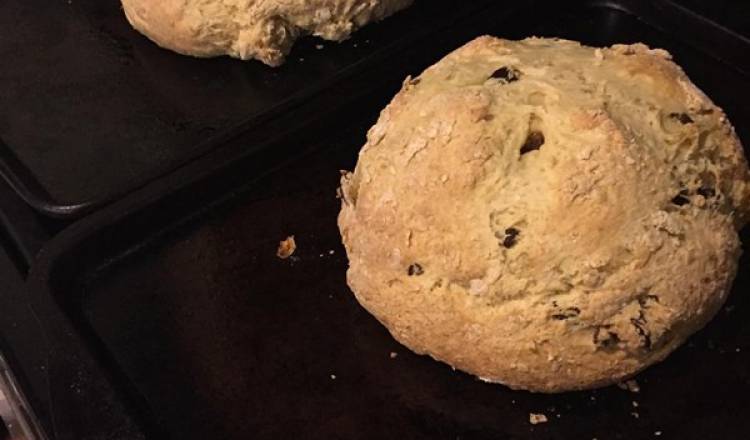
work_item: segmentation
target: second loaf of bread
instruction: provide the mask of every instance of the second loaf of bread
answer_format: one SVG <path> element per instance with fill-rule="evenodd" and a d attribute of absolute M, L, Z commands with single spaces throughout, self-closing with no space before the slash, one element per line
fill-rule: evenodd
<path fill-rule="evenodd" d="M 227 55 L 245 60 L 256 59 L 274 67 L 282 64 L 296 39 L 301 35 L 312 34 L 328 40 L 340 41 L 346 38 L 355 30 L 370 22 L 380 20 L 411 4 L 413 0 L 158 0 L 121 0 L 128 21 L 138 30 L 162 47 L 184 54 L 200 57 Z"/>

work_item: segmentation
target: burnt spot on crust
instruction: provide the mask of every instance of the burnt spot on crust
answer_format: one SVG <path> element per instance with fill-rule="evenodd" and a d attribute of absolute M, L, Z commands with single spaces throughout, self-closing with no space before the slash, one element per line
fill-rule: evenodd
<path fill-rule="evenodd" d="M 648 303 L 652 301 L 658 303 L 660 302 L 659 296 L 651 294 L 641 295 L 637 300 L 638 302 L 641 307 L 648 307 Z"/>
<path fill-rule="evenodd" d="M 671 200 L 672 205 L 681 206 L 691 203 L 691 197 L 698 194 L 707 200 L 718 200 L 722 197 L 712 185 L 704 185 L 694 190 L 682 189 L 676 197 Z"/>
<path fill-rule="evenodd" d="M 692 118 L 686 113 L 678 113 L 674 112 L 669 114 L 669 117 L 678 121 L 682 124 L 684 125 L 689 124 L 694 122 Z"/>
<path fill-rule="evenodd" d="M 637 318 L 630 318 L 630 323 L 634 328 L 640 340 L 640 346 L 646 350 L 651 350 L 653 345 L 651 332 L 646 325 L 648 322 L 645 313 L 653 306 L 660 303 L 660 296 L 649 293 L 638 295 L 637 301 L 640 307 L 640 308 Z"/>
<path fill-rule="evenodd" d="M 498 69 L 492 73 L 491 78 L 500 80 L 500 82 L 504 83 L 508 83 L 513 82 L 519 80 L 521 75 L 519 71 L 512 67 L 505 66 Z"/>
<path fill-rule="evenodd" d="M 702 187 L 697 190 L 697 193 L 707 199 L 712 198 L 716 196 L 716 192 L 714 188 L 706 187 Z"/>
<path fill-rule="evenodd" d="M 423 267 L 419 264 L 418 263 L 414 263 L 409 266 L 407 270 L 407 274 L 410 276 L 418 276 L 423 275 L 424 271 Z"/>
<path fill-rule="evenodd" d="M 575 307 L 569 307 L 557 313 L 551 315 L 551 318 L 555 320 L 565 320 L 579 316 L 581 312 L 579 308 Z"/>
<path fill-rule="evenodd" d="M 607 349 L 615 347 L 621 340 L 619 336 L 616 332 L 609 330 L 610 326 L 605 324 L 604 326 L 600 326 L 595 329 L 593 337 L 593 342 L 597 347 Z"/>
<path fill-rule="evenodd" d="M 651 335 L 650 331 L 646 327 L 647 321 L 643 310 L 640 310 L 638 318 L 631 318 L 630 321 L 634 327 L 640 339 L 641 347 L 647 350 L 650 350 L 652 346 Z"/>
<path fill-rule="evenodd" d="M 677 206 L 682 206 L 690 203 L 690 199 L 685 195 L 681 193 L 674 197 L 671 201 L 671 203 Z"/>
<path fill-rule="evenodd" d="M 503 239 L 502 244 L 505 248 L 511 248 L 516 245 L 520 231 L 517 229 L 512 227 L 505 230 L 505 235 Z"/>
<path fill-rule="evenodd" d="M 643 324 L 638 321 L 637 319 L 633 318 L 631 322 L 635 328 L 641 340 L 641 346 L 647 350 L 650 350 L 652 345 L 650 334 L 650 332 L 645 328 Z"/>
<path fill-rule="evenodd" d="M 533 130 L 535 131 L 530 131 L 524 143 L 520 149 L 520 154 L 523 155 L 532 151 L 539 150 L 545 142 L 545 138 L 544 134 L 540 131 Z"/>

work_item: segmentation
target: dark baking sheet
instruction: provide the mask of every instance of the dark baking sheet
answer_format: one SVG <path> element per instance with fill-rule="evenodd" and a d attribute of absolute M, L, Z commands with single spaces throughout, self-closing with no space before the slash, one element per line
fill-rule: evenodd
<path fill-rule="evenodd" d="M 255 61 L 243 62 L 227 58 L 199 59 L 181 56 L 159 48 L 129 27 L 118 0 L 77 0 L 73 1 L 9 0 L 0 4 L 0 84 L 0 171 L 30 203 L 50 216 L 76 217 L 214 148 L 237 127 L 262 121 L 348 76 L 366 70 L 373 61 L 380 60 L 417 36 L 433 31 L 486 4 L 487 0 L 464 2 L 445 0 L 418 0 L 414 6 L 382 22 L 368 26 L 343 43 L 327 42 L 313 37 L 300 39 L 283 68 L 273 69 Z M 258 142 L 271 133 L 258 133 Z M 336 94 L 342 101 L 348 96 Z"/>
<path fill-rule="evenodd" d="M 750 39 L 750 2 L 742 0 L 715 0 L 711 1 L 701 0 L 676 0 L 677 3 L 718 23 L 745 38 Z"/>
<path fill-rule="evenodd" d="M 750 427 L 750 313 L 748 257 L 743 257 L 732 296 L 714 321 L 669 358 L 638 376 L 639 394 L 615 388 L 555 395 L 530 394 L 484 383 L 401 347 L 358 305 L 345 284 L 346 261 L 336 227 L 338 170 L 352 168 L 366 131 L 399 84 L 385 81 L 346 107 L 337 108 L 249 156 L 238 153 L 253 138 L 242 134 L 222 151 L 149 186 L 72 227 L 45 249 L 30 276 L 34 309 L 47 328 L 51 352 L 49 406 L 60 438 L 95 438 L 98 388 L 79 386 L 104 375 L 122 401 L 130 428 L 150 437 L 183 439 L 308 438 L 543 439 L 746 438 Z M 510 15 L 502 4 L 461 22 L 451 31 L 430 36 L 431 48 L 418 44 L 391 61 L 404 75 L 417 73 L 468 38 L 487 33 L 514 38 L 535 34 L 571 38 L 595 45 L 640 41 L 669 49 L 695 82 L 726 110 L 741 136 L 750 139 L 749 109 L 750 83 L 741 66 L 726 62 L 738 54 L 697 50 L 691 35 L 714 32 L 687 21 L 678 32 L 646 2 L 557 4 L 532 3 Z M 274 255 L 279 240 L 294 234 L 299 247 L 293 259 L 280 260 Z M 533 426 L 528 422 L 530 413 L 546 413 L 549 423 Z M 110 434 L 110 439 L 138 437 Z"/>

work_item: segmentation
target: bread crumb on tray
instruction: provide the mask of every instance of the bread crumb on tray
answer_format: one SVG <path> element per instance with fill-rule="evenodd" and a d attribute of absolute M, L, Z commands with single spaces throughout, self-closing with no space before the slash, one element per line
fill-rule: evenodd
<path fill-rule="evenodd" d="M 630 380 L 626 380 L 628 381 L 618 383 L 617 386 L 622 389 L 625 390 L 635 393 L 639 393 L 640 389 L 639 385 L 636 380 L 632 379 Z"/>
<path fill-rule="evenodd" d="M 277 257 L 281 259 L 287 259 L 293 255 L 296 249 L 296 244 L 294 235 L 288 237 L 280 242 L 276 253 Z"/>

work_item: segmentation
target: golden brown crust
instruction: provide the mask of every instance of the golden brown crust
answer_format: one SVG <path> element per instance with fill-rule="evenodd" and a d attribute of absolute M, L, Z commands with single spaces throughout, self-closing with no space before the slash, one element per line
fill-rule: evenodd
<path fill-rule="evenodd" d="M 348 282 L 361 304 L 387 326 L 395 338 L 412 349 L 488 380 L 530 390 L 552 392 L 612 384 L 662 359 L 713 316 L 724 301 L 735 274 L 740 245 L 736 230 L 748 220 L 750 194 L 748 168 L 738 139 L 722 111 L 694 86 L 664 50 L 652 50 L 641 44 L 596 50 L 570 41 L 532 38 L 518 42 L 482 37 L 452 53 L 414 80 L 410 78 L 370 131 L 355 171 L 342 177 L 342 209 L 338 221 L 350 261 Z"/>
<path fill-rule="evenodd" d="M 184 54 L 199 57 L 209 57 L 227 55 L 245 60 L 257 59 L 271 66 L 277 66 L 283 63 L 294 42 L 300 35 L 313 34 L 325 39 L 338 41 L 346 38 L 355 30 L 370 22 L 380 20 L 410 5 L 412 0 L 212 0 L 122 0 L 124 12 L 131 25 L 162 47 Z"/>

